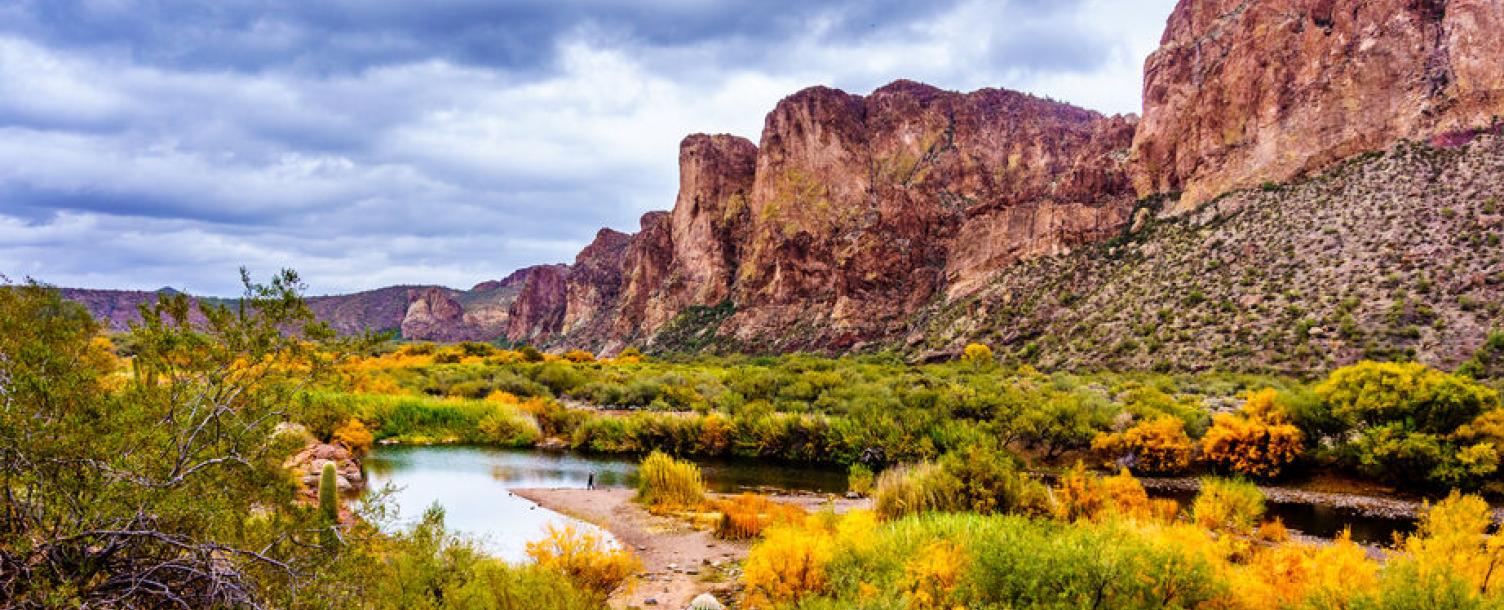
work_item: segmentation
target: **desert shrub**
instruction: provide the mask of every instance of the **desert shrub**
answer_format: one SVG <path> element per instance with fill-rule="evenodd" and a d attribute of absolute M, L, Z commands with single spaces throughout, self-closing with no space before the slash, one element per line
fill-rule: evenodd
<path fill-rule="evenodd" d="M 994 356 L 992 349 L 986 345 L 974 343 L 964 346 L 961 361 L 967 364 L 974 368 L 980 368 L 993 364 Z"/>
<path fill-rule="evenodd" d="M 559 528 L 549 525 L 545 539 L 527 544 L 526 553 L 539 567 L 563 573 L 579 587 L 604 595 L 623 585 L 640 567 L 640 563 L 630 552 L 612 545 L 600 534 L 594 531 L 567 526 Z"/>
<path fill-rule="evenodd" d="M 1345 465 L 1365 474 L 1394 481 L 1440 485 L 1474 486 L 1498 470 L 1497 448 L 1476 443 L 1460 447 L 1453 436 L 1457 430 L 1487 412 L 1500 409 L 1498 392 L 1460 376 L 1444 373 L 1416 363 L 1386 363 L 1364 362 L 1335 371 L 1315 390 L 1350 432 L 1335 453 Z"/>
<path fill-rule="evenodd" d="M 1266 389 L 1251 396 L 1240 414 L 1221 414 L 1216 417 L 1212 426 L 1200 441 L 1204 458 L 1219 467 L 1234 473 L 1256 477 L 1271 478 L 1278 476 L 1285 467 L 1300 457 L 1304 440 L 1299 429 L 1287 421 L 1287 415 L 1275 406 L 1276 391 L 1272 389 Z"/>
<path fill-rule="evenodd" d="M 521 403 L 521 409 L 528 414 L 532 415 L 543 435 L 551 437 L 569 437 L 580 424 L 591 417 L 587 411 L 568 408 L 554 400 L 538 397 L 533 397 Z"/>
<path fill-rule="evenodd" d="M 351 418 L 334 430 L 332 437 L 333 441 L 344 445 L 357 455 L 363 455 L 368 452 L 374 441 L 374 437 L 360 420 Z"/>
<path fill-rule="evenodd" d="M 964 607 L 1008 608 L 1098 608 L 1127 609 L 1196 608 L 1222 597 L 1224 588 L 1213 567 L 1205 558 L 1175 545 L 1161 544 L 1121 525 L 1053 526 L 1009 517 L 971 545 L 974 565 L 963 599 Z"/>
<path fill-rule="evenodd" d="M 1101 477 L 1087 470 L 1079 461 L 1073 468 L 1062 475 L 1052 495 L 1054 501 L 1052 513 L 1058 518 L 1067 521 L 1085 520 L 1096 521 L 1111 517 L 1124 517 L 1132 519 L 1169 521 L 1175 517 L 1179 507 L 1173 500 L 1150 498 L 1144 488 L 1126 469 L 1111 477 Z"/>
<path fill-rule="evenodd" d="M 773 524 L 801 523 L 806 513 L 799 507 L 774 501 L 756 494 L 744 493 L 730 499 L 717 501 L 717 508 L 722 515 L 717 524 L 716 536 L 726 539 L 748 539 L 756 537 Z"/>
<path fill-rule="evenodd" d="M 875 511 L 880 517 L 890 520 L 924 512 L 958 510 L 962 505 L 962 483 L 938 464 L 931 462 L 924 462 L 920 464 L 895 466 L 884 471 L 878 478 L 873 496 Z"/>
<path fill-rule="evenodd" d="M 1110 423 L 1113 409 L 1098 399 L 1077 392 L 1054 389 L 1030 390 L 1022 402 L 1025 407 L 1004 417 L 1004 421 L 998 422 L 1000 427 L 1014 431 L 1018 438 L 1031 446 L 1042 450 L 1046 459 L 1054 459 L 1066 451 L 1089 446 L 1095 436 Z"/>
<path fill-rule="evenodd" d="M 848 490 L 853 493 L 863 496 L 867 496 L 871 494 L 873 490 L 875 482 L 875 476 L 871 469 L 864 465 L 859 463 L 855 463 L 850 466 L 848 474 Z"/>
<path fill-rule="evenodd" d="M 376 548 L 345 547 L 335 565 L 346 573 L 325 575 L 320 589 L 303 592 L 303 597 L 317 599 L 319 604 L 293 607 L 347 607 L 374 610 L 406 610 L 416 608 L 432 610 L 598 610 L 605 605 L 605 595 L 576 585 L 563 570 L 534 563 L 515 566 L 486 555 L 470 542 L 453 535 L 444 529 L 442 509 L 430 509 L 413 528 L 384 538 Z"/>
<path fill-rule="evenodd" d="M 698 466 L 690 462 L 675 459 L 659 451 L 654 451 L 642 461 L 638 471 L 637 501 L 657 509 L 695 509 L 706 503 L 705 489 Z"/>
<path fill-rule="evenodd" d="M 982 516 L 971 513 L 931 513 L 882 524 L 851 537 L 836 535 L 831 559 L 824 566 L 827 586 L 802 599 L 801 608 L 1132 608 L 1197 608 L 1218 598 L 1224 591 L 1214 567 L 1202 556 L 1117 524 L 1071 525 L 1012 516 Z"/>
<path fill-rule="evenodd" d="M 565 360 L 576 363 L 587 363 L 595 361 L 595 355 L 588 351 L 577 349 L 572 349 L 563 353 L 561 357 Z"/>
<path fill-rule="evenodd" d="M 1379 576 L 1379 564 L 1367 558 L 1367 551 L 1343 535 L 1329 543 L 1313 545 L 1290 543 L 1269 538 L 1263 540 L 1275 542 L 1264 550 L 1252 553 L 1243 567 L 1222 567 L 1230 581 L 1228 590 L 1234 607 L 1248 610 L 1321 609 L 1337 609 L 1370 607 L 1357 601 L 1376 592 Z"/>
<path fill-rule="evenodd" d="M 1111 461 L 1123 464 L 1137 472 L 1160 474 L 1176 474 L 1184 471 L 1189 467 L 1195 447 L 1185 432 L 1185 425 L 1182 420 L 1172 417 L 1161 417 L 1142 422 L 1123 432 L 1099 435 L 1092 443 L 1093 450 Z"/>
<path fill-rule="evenodd" d="M 547 387 L 556 395 L 566 394 L 583 385 L 587 379 L 574 365 L 567 362 L 556 362 L 545 363 L 536 369 L 534 380 Z"/>
<path fill-rule="evenodd" d="M 1504 377 L 1504 332 L 1492 331 L 1470 359 L 1459 366 L 1456 373 L 1476 380 L 1498 380 Z"/>
<path fill-rule="evenodd" d="M 489 382 L 482 380 L 473 380 L 452 384 L 446 392 L 449 396 L 461 398 L 474 399 L 480 399 L 484 398 L 492 392 L 492 388 Z"/>
<path fill-rule="evenodd" d="M 963 584 L 962 580 L 970 566 L 971 560 L 964 546 L 952 541 L 941 541 L 930 544 L 905 564 L 903 590 L 908 601 L 907 608 L 914 610 L 948 610 L 955 607 L 954 602 L 958 588 Z"/>
<path fill-rule="evenodd" d="M 1265 510 L 1265 496 L 1253 483 L 1243 480 L 1208 477 L 1202 479 L 1199 492 L 1192 504 L 1190 512 L 1193 522 L 1202 527 L 1218 531 L 1251 532 Z"/>
<path fill-rule="evenodd" d="M 765 531 L 763 539 L 752 548 L 743 564 L 743 603 L 745 607 L 754 609 L 774 607 L 778 605 L 796 601 L 808 595 L 824 592 L 830 584 L 827 569 L 835 551 L 835 538 L 827 527 L 806 527 L 792 524 L 772 527 Z"/>
<path fill-rule="evenodd" d="M 975 445 L 948 453 L 939 462 L 942 470 L 956 483 L 955 509 L 972 511 L 980 514 L 1003 513 L 1019 511 L 1043 497 L 1043 492 L 1032 489 L 1041 486 L 1036 482 L 1021 475 L 1013 457 L 1008 454 Z M 1040 506 L 1031 507 L 1043 509 L 1043 502 L 1037 502 Z"/>
<path fill-rule="evenodd" d="M 495 411 L 482 417 L 476 424 L 476 429 L 482 439 L 491 444 L 513 447 L 522 447 L 534 445 L 540 440 L 542 435 L 539 426 L 532 418 L 514 408 L 499 408 Z"/>

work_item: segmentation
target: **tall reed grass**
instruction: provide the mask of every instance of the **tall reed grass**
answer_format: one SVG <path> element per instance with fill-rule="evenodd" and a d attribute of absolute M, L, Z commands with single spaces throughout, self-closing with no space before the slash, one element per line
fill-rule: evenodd
<path fill-rule="evenodd" d="M 638 471 L 639 480 L 636 500 L 655 509 L 675 509 L 694 510 L 706 504 L 706 493 L 699 467 L 691 462 L 675 459 L 662 452 L 655 451 L 642 461 Z"/>

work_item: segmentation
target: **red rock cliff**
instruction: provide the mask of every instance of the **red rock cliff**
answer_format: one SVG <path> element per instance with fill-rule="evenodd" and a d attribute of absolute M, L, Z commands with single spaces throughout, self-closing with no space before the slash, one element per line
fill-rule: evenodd
<path fill-rule="evenodd" d="M 739 309 L 729 328 L 749 342 L 807 324 L 815 332 L 790 339 L 839 348 L 890 332 L 909 314 L 944 290 L 954 295 L 966 292 L 1002 266 L 1018 258 L 1059 251 L 1112 234 L 1126 222 L 1133 200 L 1123 161 L 1132 136 L 1132 119 L 1114 118 L 1020 93 L 991 89 L 961 94 L 901 80 L 863 97 L 825 88 L 811 88 L 786 98 L 768 117 L 760 146 L 751 205 L 751 226 L 734 298 Z"/>
<path fill-rule="evenodd" d="M 1385 148 L 1402 138 L 1423 139 L 1442 133 L 1485 126 L 1504 109 L 1504 3 L 1497 0 L 1182 0 L 1171 15 L 1160 48 L 1145 62 L 1144 115 L 1135 138 L 1131 172 L 1138 195 L 1184 192 L 1174 211 L 1186 211 L 1226 191 L 1307 174 L 1348 156 Z"/>

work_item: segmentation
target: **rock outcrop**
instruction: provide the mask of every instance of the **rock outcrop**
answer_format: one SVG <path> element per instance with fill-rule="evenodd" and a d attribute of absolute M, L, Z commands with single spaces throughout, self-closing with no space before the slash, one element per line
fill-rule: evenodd
<path fill-rule="evenodd" d="M 464 309 L 454 297 L 449 289 L 438 287 L 431 287 L 411 291 L 409 295 L 409 304 L 401 324 L 401 332 L 404 337 L 429 340 L 450 340 L 454 337 L 465 333 Z"/>
<path fill-rule="evenodd" d="M 519 292 L 509 307 L 505 337 L 513 341 L 542 342 L 558 334 L 566 315 L 565 308 L 568 295 L 567 281 L 570 268 L 566 265 L 543 265 L 524 269 L 515 274 Z"/>
<path fill-rule="evenodd" d="M 1304 176 L 1355 154 L 1384 149 L 1402 139 L 1424 140 L 1440 134 L 1485 127 L 1504 112 L 1504 4 L 1496 0 L 1369 0 L 1357 3 L 1328 0 L 1182 0 L 1171 15 L 1160 48 L 1147 59 L 1143 89 L 1144 113 L 1133 145 L 1133 179 L 1138 195 L 1183 192 L 1172 213 L 1183 213 L 1227 191 Z"/>

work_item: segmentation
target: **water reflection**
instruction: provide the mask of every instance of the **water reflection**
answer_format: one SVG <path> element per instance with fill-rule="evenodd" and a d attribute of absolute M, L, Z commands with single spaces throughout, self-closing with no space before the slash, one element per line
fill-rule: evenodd
<path fill-rule="evenodd" d="M 517 562 L 524 558 L 526 542 L 540 538 L 548 524 L 559 526 L 571 521 L 508 493 L 515 488 L 585 488 L 593 475 L 597 487 L 635 487 L 636 459 L 460 446 L 385 446 L 376 448 L 363 464 L 373 490 L 390 483 L 400 488 L 394 496 L 399 525 L 412 523 L 434 502 L 444 507 L 449 527 L 478 538 L 489 552 Z M 844 471 L 796 466 L 757 461 L 719 460 L 700 463 L 708 488 L 722 492 L 775 489 L 841 494 L 847 485 Z"/>
<path fill-rule="evenodd" d="M 1353 541 L 1363 544 L 1383 546 L 1393 544 L 1395 535 L 1413 532 L 1417 525 L 1415 519 L 1366 516 L 1355 511 L 1328 505 L 1314 504 L 1269 502 L 1266 506 L 1266 518 L 1278 518 L 1288 527 L 1310 536 L 1325 538 L 1335 538 L 1345 530 L 1350 530 Z M 1189 509 L 1196 495 L 1194 491 L 1151 490 L 1150 496 L 1176 499 L 1184 511 Z"/>

